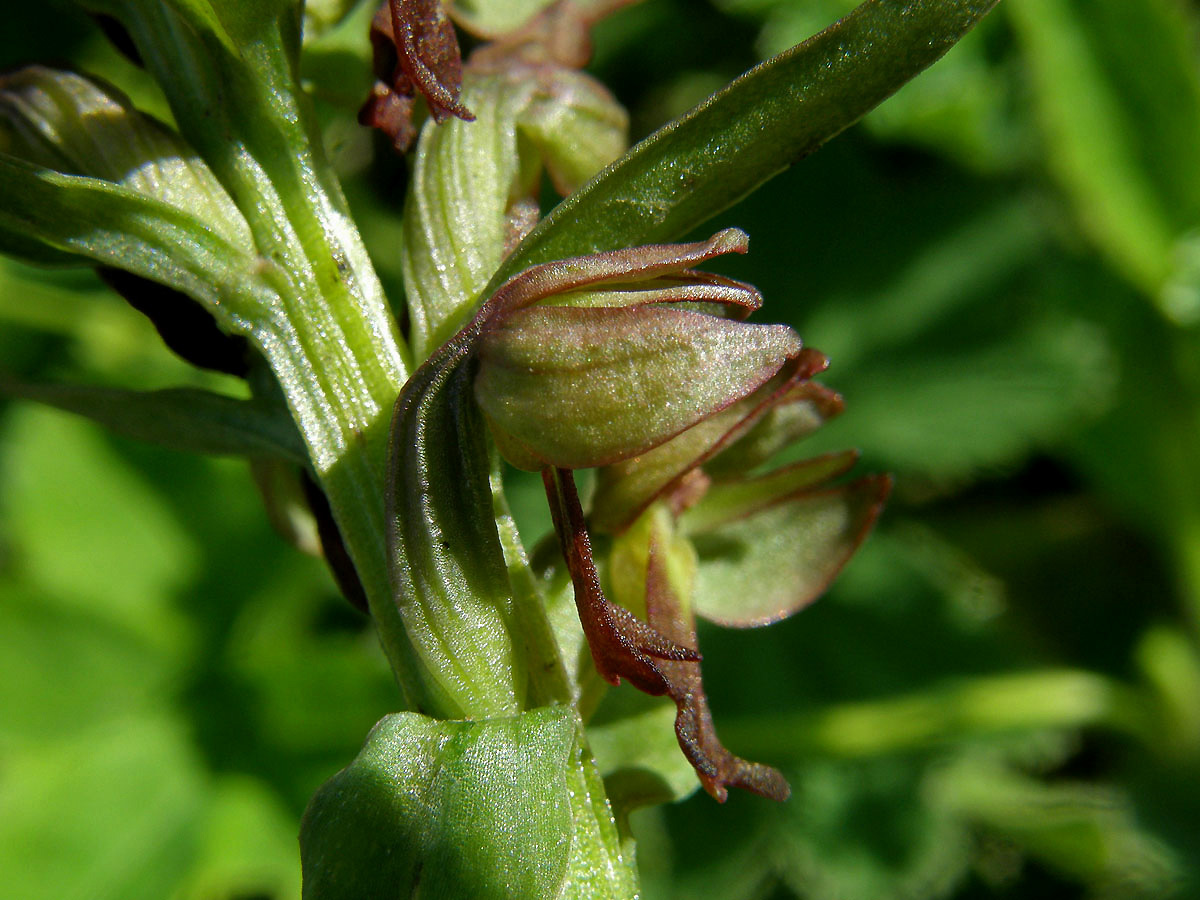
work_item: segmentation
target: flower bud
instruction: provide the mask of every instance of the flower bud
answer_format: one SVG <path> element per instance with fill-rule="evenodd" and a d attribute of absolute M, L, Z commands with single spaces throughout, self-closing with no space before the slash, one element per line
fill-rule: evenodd
<path fill-rule="evenodd" d="M 692 264 L 730 250 L 745 252 L 745 236 L 731 229 L 702 244 L 649 247 L 572 261 L 575 269 L 564 274 L 549 273 L 550 286 L 530 279 L 539 297 L 497 316 L 480 340 L 475 394 L 503 454 L 517 467 L 534 470 L 550 467 L 569 469 L 608 465 L 649 451 L 755 392 L 801 352 L 801 339 L 787 326 L 746 324 L 737 318 L 760 306 L 761 298 L 749 285 L 691 270 Z"/>

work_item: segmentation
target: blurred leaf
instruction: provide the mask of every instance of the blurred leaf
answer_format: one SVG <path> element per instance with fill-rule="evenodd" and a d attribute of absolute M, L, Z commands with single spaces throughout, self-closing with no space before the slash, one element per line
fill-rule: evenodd
<path fill-rule="evenodd" d="M 828 705 L 815 710 L 730 721 L 727 731 L 737 740 L 761 754 L 804 759 L 814 755 L 833 757 L 869 757 L 954 744 L 972 739 L 1036 733 L 1049 729 L 1103 727 L 1155 741 L 1155 710 L 1148 709 L 1147 693 L 1088 671 L 1063 669 L 1027 671 L 965 679 L 953 679 L 923 691 L 854 703 Z"/>
<path fill-rule="evenodd" d="M 926 768 L 919 759 L 892 758 L 857 764 L 811 763 L 794 776 L 797 792 L 807 802 L 785 811 L 788 841 L 781 847 L 783 878 L 799 893 L 813 900 L 902 900 L 913 897 L 936 898 L 948 895 L 968 865 L 969 835 L 965 826 L 943 809 L 923 801 Z"/>
<path fill-rule="evenodd" d="M 918 476 L 937 484 L 947 484 L 1014 461 L 1062 436 L 1070 427 L 1103 410 L 1110 401 L 1115 380 L 1114 362 L 1101 332 L 1086 323 L 1049 321 L 999 337 L 996 343 L 944 354 L 912 353 L 899 358 L 879 358 L 870 368 L 847 377 L 839 384 L 848 398 L 847 412 L 808 442 L 815 447 L 854 445 L 871 448 L 872 456 L 900 474 Z"/>
<path fill-rule="evenodd" d="M 2 473 L 6 520 L 13 533 L 15 563 L 24 577 L 59 598 L 65 607 L 79 609 L 116 623 L 154 648 L 177 654 L 186 652 L 185 625 L 171 601 L 173 595 L 195 573 L 198 552 L 161 496 L 111 450 L 91 424 L 31 406 L 15 411 L 8 427 Z"/>
<path fill-rule="evenodd" d="M 344 157 L 349 152 L 356 166 L 366 165 L 370 157 L 370 136 L 357 122 L 355 115 L 369 93 L 373 82 L 372 50 L 368 36 L 372 18 L 380 5 L 373 0 L 356 0 L 348 14 L 333 23 L 326 19 L 325 10 L 317 10 L 323 21 L 315 29 L 309 27 L 313 4 L 305 4 L 304 50 L 300 58 L 300 73 L 305 90 L 317 101 L 331 104 L 338 114 L 330 117 L 327 110 L 318 109 L 325 132 L 325 144 L 329 149 L 331 159 L 340 171 L 346 169 Z M 323 7 L 334 11 L 346 5 L 345 0 L 329 0 Z"/>
<path fill-rule="evenodd" d="M 747 73 L 692 112 L 655 133 L 554 210 L 507 259 L 492 281 L 495 286 L 528 265 L 599 251 L 677 238 L 716 214 L 853 123 L 940 56 L 990 10 L 996 0 L 867 0 L 855 12 L 805 43 Z"/>
<path fill-rule="evenodd" d="M 186 729 L 170 718 L 150 717 L 117 720 L 99 728 L 82 730 L 57 743 L 42 745 L 27 753 L 7 754 L 0 770 L 0 871 L 5 871 L 5 895 L 13 900 L 77 897 L 150 900 L 171 896 L 195 849 L 198 820 L 204 809 L 203 778 L 185 738 Z"/>
<path fill-rule="evenodd" d="M 938 210 L 926 214 L 934 232 L 912 248 L 905 248 L 896 264 L 881 257 L 867 267 L 873 276 L 871 287 L 858 287 L 849 279 L 840 278 L 827 298 L 812 312 L 805 310 L 801 332 L 831 358 L 831 378 L 839 383 L 843 375 L 855 368 L 878 366 L 879 354 L 889 352 L 910 357 L 925 350 L 924 344 L 962 344 L 961 339 L 950 341 L 929 339 L 949 327 L 966 332 L 980 309 L 1015 301 L 1026 288 L 1013 280 L 1035 261 L 1050 237 L 1048 225 L 1027 198 L 983 203 L 973 196 L 969 213 L 960 219 Z M 887 222 L 883 233 L 873 243 L 886 253 L 888 236 L 903 227 L 901 218 Z M 902 206 L 911 206 L 915 198 L 903 195 L 895 200 Z"/>
<path fill-rule="evenodd" d="M 241 400 L 208 391 L 184 388 L 153 391 L 132 391 L 94 386 L 38 384 L 14 381 L 0 375 L 0 394 L 38 402 L 86 417 L 123 436 L 154 443 L 172 449 L 206 454 L 281 457 L 301 465 L 307 463 L 307 456 L 291 419 L 282 410 L 252 401 Z"/>
<path fill-rule="evenodd" d="M 1171 270 L 1173 245 L 1179 225 L 1170 212 L 1180 196 L 1188 225 L 1196 222 L 1198 180 L 1192 162 L 1200 148 L 1200 76 L 1194 64 L 1195 50 L 1186 39 L 1190 26 L 1175 5 L 1164 2 L 1099 0 L 1084 11 L 1072 0 L 1018 0 L 1005 6 L 1028 60 L 1048 154 L 1047 163 L 1075 206 L 1081 227 L 1125 275 L 1151 296 L 1156 296 Z M 1122 76 L 1124 82 L 1141 82 L 1140 96 L 1125 99 L 1104 67 L 1105 37 L 1128 60 L 1131 41 L 1139 47 L 1136 77 Z M 1165 176 L 1170 186 L 1162 191 L 1155 181 Z M 1092 34 L 1091 20 L 1101 23 L 1101 34 Z M 1174 157 L 1169 169 L 1164 170 L 1164 152 Z M 1188 169 L 1178 170 L 1181 149 Z M 1170 134 L 1170 143 L 1156 138 Z"/>
<path fill-rule="evenodd" d="M 303 36 L 306 44 L 334 28 L 354 12 L 356 7 L 373 6 L 373 0 L 306 0 L 303 7 L 304 15 Z"/>
<path fill-rule="evenodd" d="M 451 0 L 450 10 L 455 20 L 473 33 L 481 36 L 493 38 L 515 30 L 551 4 L 553 0 Z"/>
<path fill-rule="evenodd" d="M 241 775 L 224 775 L 213 782 L 206 813 L 201 820 L 196 860 L 177 896 L 180 900 L 199 900 L 256 896 L 279 898 L 299 897 L 301 891 L 300 874 L 296 858 L 295 821 L 290 810 L 282 808 L 278 800 L 261 781 Z"/>
<path fill-rule="evenodd" d="M 964 762 L 941 773 L 931 786 L 936 802 L 1019 844 L 1023 849 L 1071 877 L 1090 885 L 1100 896 L 1127 898 L 1163 898 L 1177 896 L 1181 878 L 1177 861 L 1165 845 L 1140 828 L 1126 797 L 1109 788 L 1064 783 L 1049 785 L 1019 773 L 983 763 Z"/>
<path fill-rule="evenodd" d="M 966 825 L 951 812 L 924 801 L 929 759 L 893 757 L 853 762 L 811 761 L 786 773 L 796 790 L 797 801 L 767 810 L 721 808 L 715 816 L 695 800 L 667 809 L 665 817 L 679 857 L 669 874 L 660 880 L 659 891 L 646 890 L 650 900 L 741 900 L 748 897 L 795 897 L 811 900 L 933 900 L 948 896 L 970 866 L 971 835 Z"/>
<path fill-rule="evenodd" d="M 529 712 L 517 717 L 473 722 L 440 722 L 404 712 L 385 718 L 374 728 L 360 756 L 319 791 L 306 812 L 301 835 L 305 899 L 322 900 L 417 893 L 430 896 L 529 899 L 560 897 L 570 855 L 573 811 L 569 793 L 575 731 L 575 716 L 564 706 Z"/>
<path fill-rule="evenodd" d="M 9 582 L 0 587 L 0 706 L 4 711 L 3 727 L 0 731 L 0 759 L 10 752 L 36 753 L 38 748 L 70 735 L 133 716 L 146 715 L 159 708 L 186 659 L 151 644 L 101 611 L 91 611 L 62 601 L 27 584 Z"/>

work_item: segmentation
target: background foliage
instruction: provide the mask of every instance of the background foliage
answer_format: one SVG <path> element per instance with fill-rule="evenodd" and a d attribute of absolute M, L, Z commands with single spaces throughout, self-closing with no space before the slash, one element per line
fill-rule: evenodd
<path fill-rule="evenodd" d="M 707 685 L 724 740 L 736 752 L 784 767 L 796 796 L 781 808 L 747 795 L 719 807 L 706 796 L 634 816 L 647 898 L 1185 897 L 1197 889 L 1200 857 L 1200 517 L 1197 324 L 1200 309 L 1200 84 L 1194 7 L 1172 0 L 1007 0 L 948 56 L 849 132 L 719 219 L 752 234 L 752 254 L 720 265 L 764 290 L 769 318 L 789 322 L 834 361 L 825 381 L 845 394 L 848 410 L 802 449 L 862 448 L 869 468 L 896 473 L 897 491 L 880 527 L 827 597 L 790 621 L 761 632 L 702 631 Z M 285 898 L 299 895 L 296 825 L 312 791 L 356 754 L 367 731 L 398 699 L 369 623 L 342 600 L 321 566 L 274 536 L 244 463 L 195 458 L 117 439 L 80 420 L 25 403 L 0 400 L 0 877 L 10 898 Z M 722 0 L 699 11 L 694 0 L 645 0 L 600 26 L 593 69 L 632 110 L 637 137 L 686 109 L 756 61 L 802 39 L 852 8 L 850 0 Z M 175 361 L 149 325 L 89 273 L 39 271 L 0 261 L 0 361 L 11 376 L 144 388 L 199 384 L 233 393 L 239 386 Z M 361 34 L 334 32 L 310 51 L 307 71 L 327 126 L 327 138 L 382 277 L 396 286 L 400 167 L 349 122 L 366 78 Z M 163 112 L 154 88 L 70 8 L 55 2 L 12 10 L 0 41 L 0 65 L 66 61 L 119 83 L 143 108 Z M 514 502 L 528 532 L 545 530 L 539 486 L 514 477 Z M 609 703 L 638 702 L 623 689 Z"/>

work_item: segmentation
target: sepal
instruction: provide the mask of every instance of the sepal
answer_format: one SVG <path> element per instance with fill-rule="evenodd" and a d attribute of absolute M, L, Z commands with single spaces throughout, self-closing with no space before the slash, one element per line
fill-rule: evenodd
<path fill-rule="evenodd" d="M 858 456 L 851 451 L 811 459 L 750 480 L 714 483 L 699 502 L 680 516 L 679 527 L 695 546 L 699 558 L 693 602 L 696 614 L 725 627 L 752 627 L 778 621 L 802 609 L 820 596 L 866 537 L 878 517 L 891 488 L 891 478 L 874 474 L 845 484 L 831 484 L 831 480 L 848 471 Z M 745 590 L 747 576 L 753 579 L 754 591 Z"/>

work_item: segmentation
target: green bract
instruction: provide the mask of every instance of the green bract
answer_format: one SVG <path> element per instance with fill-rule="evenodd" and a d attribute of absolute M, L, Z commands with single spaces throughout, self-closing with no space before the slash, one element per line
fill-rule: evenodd
<path fill-rule="evenodd" d="M 509 64 L 469 65 L 464 76 L 463 101 L 476 113 L 475 123 L 453 120 L 437 125 L 430 120 L 422 130 L 413 163 L 413 184 L 405 202 L 402 259 L 415 357 L 423 360 L 463 324 L 477 298 L 504 257 L 537 219 L 536 194 L 543 164 L 561 192 L 567 194 L 621 154 L 625 146 L 626 117 L 622 109 L 601 85 L 582 73 L 546 62 L 537 64 L 513 58 Z"/>

